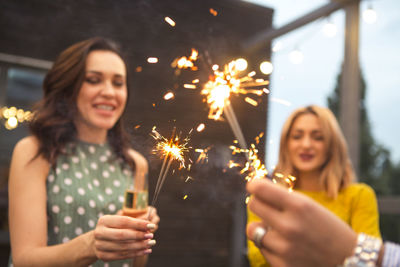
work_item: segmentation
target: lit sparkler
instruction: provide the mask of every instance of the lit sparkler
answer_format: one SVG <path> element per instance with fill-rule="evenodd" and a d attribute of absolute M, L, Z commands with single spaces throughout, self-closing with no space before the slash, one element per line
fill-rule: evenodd
<path fill-rule="evenodd" d="M 269 82 L 262 79 L 254 79 L 255 72 L 251 72 L 244 76 L 240 77 L 243 70 L 243 59 L 239 60 L 233 61 L 224 66 L 224 70 L 219 72 L 219 67 L 215 65 L 213 67 L 214 75 L 204 86 L 201 92 L 201 94 L 206 96 L 206 101 L 209 106 L 209 111 L 208 118 L 216 120 L 220 120 L 223 113 L 224 114 L 230 126 L 242 149 L 247 149 L 247 145 L 243 134 L 230 101 L 230 97 L 232 94 L 237 95 L 241 94 L 242 95 L 253 94 L 259 96 L 265 93 L 265 89 L 255 89 L 253 88 L 270 84 Z M 245 101 L 257 107 L 258 102 L 247 96 Z"/>
<path fill-rule="evenodd" d="M 192 48 L 192 52 L 190 56 L 188 58 L 185 56 L 178 58 L 175 59 L 171 64 L 172 67 L 174 68 L 185 69 L 190 68 L 191 70 L 195 70 L 199 69 L 194 64 L 194 63 L 198 58 L 198 52 L 197 50 Z"/>
<path fill-rule="evenodd" d="M 167 139 L 160 134 L 156 131 L 155 127 L 153 127 L 151 136 L 157 141 L 155 148 L 153 150 L 154 153 L 158 153 L 164 158 L 160 173 L 157 181 L 155 190 L 151 204 L 151 206 L 154 206 L 158 198 L 158 196 L 164 183 L 166 177 L 173 160 L 177 160 L 180 164 L 180 169 L 186 168 L 185 161 L 185 153 L 189 151 L 190 147 L 187 147 L 190 139 L 188 135 L 185 139 L 181 139 L 179 135 L 176 134 L 176 128 L 174 127 L 172 134 L 170 139 Z"/>

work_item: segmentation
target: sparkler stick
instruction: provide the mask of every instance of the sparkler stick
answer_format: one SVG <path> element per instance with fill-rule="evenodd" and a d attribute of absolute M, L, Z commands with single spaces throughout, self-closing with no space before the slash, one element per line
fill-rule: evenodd
<path fill-rule="evenodd" d="M 233 132 L 235 136 L 238 141 L 239 145 L 243 150 L 247 150 L 247 144 L 240 126 L 238 122 L 237 118 L 231 105 L 229 100 L 228 100 L 224 107 L 224 113 Z M 246 152 L 246 158 L 248 161 L 248 155 Z"/>
<path fill-rule="evenodd" d="M 162 166 L 157 181 L 155 190 L 151 204 L 151 206 L 154 206 L 156 202 L 169 170 L 173 160 L 176 159 L 178 160 L 183 168 L 185 167 L 184 156 L 183 158 L 183 153 L 189 149 L 187 146 L 189 139 L 190 138 L 186 137 L 183 142 L 180 142 L 180 137 L 176 135 L 176 129 L 174 126 L 172 134 L 170 139 L 168 140 L 162 136 L 153 128 L 152 132 L 155 139 L 159 141 L 156 146 L 155 151 L 161 152 L 164 158 Z M 152 208 L 149 213 L 148 218 L 149 220 L 152 210 Z"/>

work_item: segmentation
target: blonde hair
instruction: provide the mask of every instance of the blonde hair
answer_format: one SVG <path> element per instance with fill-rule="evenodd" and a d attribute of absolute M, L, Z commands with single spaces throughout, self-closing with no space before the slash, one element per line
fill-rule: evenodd
<path fill-rule="evenodd" d="M 329 197 L 336 198 L 339 191 L 347 186 L 353 181 L 355 180 L 355 175 L 348 153 L 347 145 L 338 123 L 334 115 L 329 109 L 313 105 L 301 108 L 294 111 L 284 123 L 281 134 L 279 154 L 279 160 L 274 173 L 281 173 L 285 175 L 297 175 L 296 171 L 289 157 L 288 144 L 289 135 L 292 127 L 296 119 L 302 115 L 307 114 L 313 114 L 319 119 L 321 126 L 325 144 L 327 148 L 327 156 L 326 161 L 321 168 L 320 181 L 325 191 Z"/>

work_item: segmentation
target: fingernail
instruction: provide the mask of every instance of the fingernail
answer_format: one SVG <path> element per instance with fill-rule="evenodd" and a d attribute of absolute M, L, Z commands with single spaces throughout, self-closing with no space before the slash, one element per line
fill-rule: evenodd
<path fill-rule="evenodd" d="M 148 223 L 150 224 L 147 224 L 147 228 L 150 229 L 155 229 L 156 227 L 156 225 L 152 223 Z"/>
<path fill-rule="evenodd" d="M 148 249 L 144 251 L 143 250 L 143 254 L 150 254 L 152 251 L 152 249 Z"/>
<path fill-rule="evenodd" d="M 149 246 L 154 246 L 156 244 L 156 240 L 152 239 L 153 240 L 149 240 L 148 243 Z"/>
<path fill-rule="evenodd" d="M 152 239 L 154 236 L 154 234 L 152 233 L 147 233 L 143 236 L 147 239 Z"/>

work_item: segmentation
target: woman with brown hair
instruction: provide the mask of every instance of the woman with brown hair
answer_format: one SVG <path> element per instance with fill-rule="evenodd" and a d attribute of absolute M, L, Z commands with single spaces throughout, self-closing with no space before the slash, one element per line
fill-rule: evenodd
<path fill-rule="evenodd" d="M 329 109 L 317 106 L 309 106 L 295 110 L 284 123 L 281 135 L 279 155 L 279 161 L 273 173 L 280 173 L 284 175 L 292 175 L 296 177 L 294 189 L 312 198 L 324 206 L 352 227 L 355 232 L 362 232 L 373 236 L 380 237 L 378 211 L 376 197 L 372 188 L 365 184 L 355 183 L 356 178 L 348 155 L 346 142 L 335 117 Z M 249 241 L 248 245 L 249 259 L 251 266 L 268 266 L 255 244 Z M 248 223 L 259 220 L 252 212 L 248 210 Z"/>
<path fill-rule="evenodd" d="M 44 98 L 35 108 L 30 126 L 32 135 L 20 140 L 15 147 L 12 158 L 9 185 L 9 218 L 13 266 L 129 266 L 133 259 L 137 259 L 135 266 L 144 266 L 143 256 L 148 255 L 155 242 L 153 238 L 159 219 L 156 211 L 134 218 L 120 215 L 124 196 L 125 189 L 134 187 L 138 190 L 143 190 L 147 177 L 147 161 L 137 152 L 131 148 L 121 120 L 128 98 L 127 66 L 116 44 L 109 40 L 101 38 L 93 38 L 73 45 L 61 53 L 44 79 Z"/>

